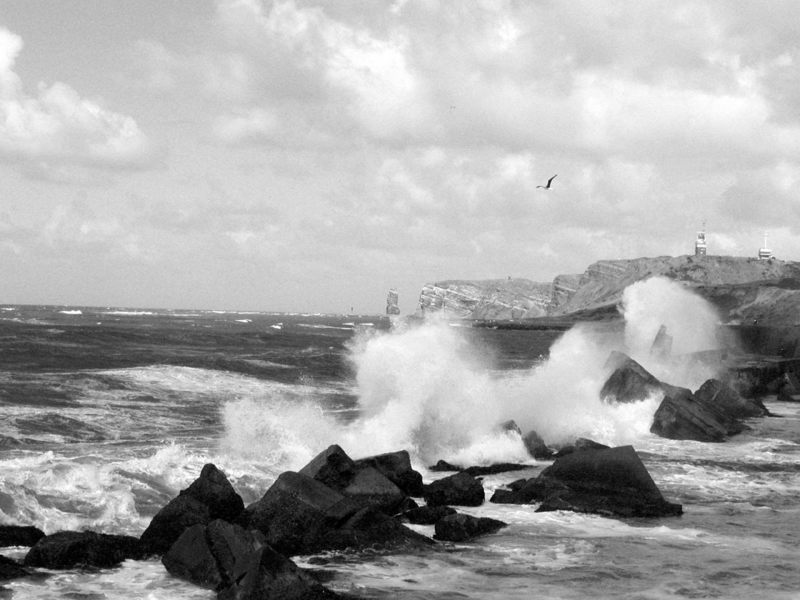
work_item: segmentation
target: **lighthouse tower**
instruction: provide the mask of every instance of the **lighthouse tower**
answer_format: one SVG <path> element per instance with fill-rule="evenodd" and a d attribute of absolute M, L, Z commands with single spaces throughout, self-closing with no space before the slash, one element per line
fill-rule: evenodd
<path fill-rule="evenodd" d="M 758 256 L 759 260 L 767 260 L 773 258 L 773 254 L 771 249 L 769 249 L 767 242 L 767 234 L 765 231 L 764 238 L 764 243 L 763 247 L 758 250 Z"/>
<path fill-rule="evenodd" d="M 702 230 L 697 233 L 697 237 L 695 243 L 695 256 L 698 257 L 706 256 L 707 252 L 707 246 L 705 236 L 705 225 Z"/>

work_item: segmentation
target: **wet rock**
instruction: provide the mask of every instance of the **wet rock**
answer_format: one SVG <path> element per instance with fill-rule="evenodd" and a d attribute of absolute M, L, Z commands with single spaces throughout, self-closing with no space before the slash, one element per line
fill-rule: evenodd
<path fill-rule="evenodd" d="M 463 468 L 452 464 L 446 461 L 440 459 L 436 464 L 429 467 L 429 470 L 435 472 L 449 472 L 451 471 L 456 472 L 460 472 Z"/>
<path fill-rule="evenodd" d="M 398 511 L 407 495 L 382 472 L 380 464 L 390 471 L 393 465 L 398 475 L 404 467 L 403 458 L 399 456 L 368 459 L 360 465 L 351 459 L 339 445 L 332 445 L 318 455 L 298 473 L 308 476 L 356 501 L 362 506 L 376 506 L 388 514 L 393 514 Z M 409 475 L 411 471 L 409 458 L 406 469 L 401 472 Z"/>
<path fill-rule="evenodd" d="M 355 475 L 357 469 L 355 463 L 339 445 L 332 445 L 320 453 L 299 471 L 300 474 L 311 478 L 337 491 L 342 491 L 350 482 Z"/>
<path fill-rule="evenodd" d="M 292 561 L 266 545 L 247 555 L 245 561 L 237 565 L 232 575 L 234 583 L 220 591 L 217 596 L 219 600 L 333 600 L 345 597 L 329 590 L 320 584 L 310 575 L 295 565 Z"/>
<path fill-rule="evenodd" d="M 668 390 L 654 416 L 650 431 L 662 437 L 674 439 L 714 442 L 722 442 L 729 436 L 743 431 L 746 427 L 742 419 L 743 415 L 755 416 L 763 406 L 758 401 L 744 401 L 737 393 L 727 386 L 715 380 L 709 380 L 694 394 L 683 388 L 672 388 Z"/>
<path fill-rule="evenodd" d="M 614 351 L 606 363 L 616 365 L 614 370 L 604 384 L 600 392 L 600 398 L 605 402 L 627 403 L 640 401 L 657 392 L 661 391 L 662 383 L 637 362 L 624 354 Z"/>
<path fill-rule="evenodd" d="M 506 432 L 512 432 L 522 436 L 522 431 L 516 422 L 512 419 L 513 420 L 508 420 L 503 422 L 499 424 L 499 430 Z"/>
<path fill-rule="evenodd" d="M 482 484 L 478 479 L 464 472 L 460 472 L 453 475 L 445 477 L 425 486 L 423 498 L 429 506 L 453 505 L 472 506 L 479 506 L 484 502 L 485 494 Z"/>
<path fill-rule="evenodd" d="M 321 542 L 321 548 L 337 550 L 370 548 L 374 549 L 409 550 L 419 550 L 434 544 L 433 540 L 415 532 L 402 524 L 396 519 L 388 516 L 374 507 L 365 507 L 356 513 L 338 527 L 327 532 Z"/>
<path fill-rule="evenodd" d="M 24 560 L 25 566 L 53 569 L 92 568 L 108 568 L 116 566 L 126 559 L 142 559 L 145 553 L 139 539 L 130 536 L 102 534 L 91 531 L 62 531 L 41 538 L 29 551 Z"/>
<path fill-rule="evenodd" d="M 462 472 L 475 477 L 528 469 L 530 468 L 530 465 L 515 463 L 497 463 L 486 466 L 472 466 L 465 469 Z"/>
<path fill-rule="evenodd" d="M 606 449 L 610 447 L 601 443 L 585 438 L 577 438 L 574 443 L 560 448 L 555 455 L 556 458 L 570 454 L 574 452 L 578 452 L 588 450 Z"/>
<path fill-rule="evenodd" d="M 401 520 L 406 520 L 412 524 L 425 525 L 432 525 L 442 518 L 451 514 L 456 514 L 456 510 L 448 506 L 424 506 L 406 511 L 401 515 Z"/>
<path fill-rule="evenodd" d="M 215 519 L 235 520 L 244 508 L 243 500 L 235 491 L 224 474 L 214 465 L 209 463 L 204 466 L 198 478 L 156 514 L 140 538 L 148 552 L 155 554 L 164 554 L 183 532 L 187 528 L 197 524 L 206 524 Z"/>
<path fill-rule="evenodd" d="M 30 575 L 30 571 L 29 571 L 16 561 L 7 557 L 0 555 L 0 582 L 23 577 Z"/>
<path fill-rule="evenodd" d="M 436 522 L 435 529 L 434 539 L 442 541 L 463 542 L 481 535 L 493 533 L 508 525 L 498 520 L 484 517 L 480 518 L 464 514 L 456 513 L 444 517 Z"/>
<path fill-rule="evenodd" d="M 694 394 L 695 398 L 699 403 L 716 407 L 729 416 L 733 420 L 765 416 L 770 413 L 759 399 L 745 399 L 735 390 L 718 379 L 708 379 Z"/>
<path fill-rule="evenodd" d="M 524 503 L 541 502 L 538 511 L 566 510 L 611 516 L 634 517 L 649 517 L 678 515 L 682 513 L 681 505 L 667 502 L 663 497 L 633 448 L 629 446 L 580 451 L 558 458 L 537 477 L 517 485 L 511 490 L 497 490 L 490 501 L 497 503 Z"/>
<path fill-rule="evenodd" d="M 546 460 L 552 458 L 554 451 L 547 446 L 542 437 L 534 430 L 532 430 L 523 436 L 523 443 L 531 456 L 539 460 Z"/>
<path fill-rule="evenodd" d="M 200 586 L 217 591 L 235 583 L 235 574 L 251 553 L 266 545 L 265 537 L 258 531 L 248 531 L 237 525 L 221 520 L 215 520 L 207 525 L 195 525 L 185 530 L 162 558 L 162 562 L 169 573 Z"/>
<path fill-rule="evenodd" d="M 557 459 L 539 475 L 546 496 L 537 511 L 568 510 L 615 516 L 634 517 L 648 517 L 678 515 L 682 513 L 681 506 L 665 500 L 632 446 L 623 446 L 614 448 L 576 452 Z"/>
<path fill-rule="evenodd" d="M 247 507 L 242 516 L 242 526 L 257 529 L 266 536 L 267 543 L 277 551 L 287 556 L 299 554 L 310 554 L 321 551 L 346 547 L 361 548 L 373 545 L 390 546 L 419 542 L 427 539 L 404 527 L 394 519 L 373 506 L 367 507 L 312 478 L 298 473 L 286 472 L 281 475 L 260 500 Z"/>
<path fill-rule="evenodd" d="M 409 453 L 404 450 L 382 454 L 364 458 L 355 461 L 356 467 L 360 469 L 367 466 L 375 468 L 407 495 L 421 498 L 423 481 L 421 474 L 412 468 Z"/>
<path fill-rule="evenodd" d="M 0 547 L 15 546 L 32 546 L 45 535 L 43 531 L 33 526 L 0 525 Z"/>
<path fill-rule="evenodd" d="M 650 355 L 655 356 L 661 359 L 669 358 L 671 356 L 673 341 L 673 337 L 668 334 L 666 326 L 662 324 L 659 329 L 650 348 Z"/>
<path fill-rule="evenodd" d="M 267 543 L 279 552 L 288 556 L 314 553 L 321 545 L 321 541 L 325 533 L 341 524 L 360 509 L 359 504 L 317 480 L 299 473 L 289 471 L 281 474 L 260 500 L 247 507 L 242 515 L 241 524 L 248 528 L 257 529 L 266 535 Z"/>

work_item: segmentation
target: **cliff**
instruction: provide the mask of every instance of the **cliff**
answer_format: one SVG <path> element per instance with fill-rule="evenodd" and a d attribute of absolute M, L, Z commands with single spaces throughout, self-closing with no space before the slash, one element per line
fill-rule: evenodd
<path fill-rule="evenodd" d="M 421 313 L 442 312 L 449 317 L 471 319 L 520 319 L 546 316 L 552 295 L 552 284 L 535 282 L 520 278 L 476 281 L 452 280 L 425 284 L 420 294 L 419 308 Z"/>
<path fill-rule="evenodd" d="M 445 310 L 448 315 L 459 318 L 484 319 L 526 319 L 546 316 L 577 319 L 614 317 L 624 289 L 632 283 L 654 276 L 663 276 L 683 283 L 714 304 L 725 322 L 783 327 L 800 325 L 800 263 L 787 261 L 724 256 L 669 256 L 623 260 L 601 260 L 590 265 L 582 275 L 559 275 L 550 283 L 537 283 L 524 279 L 477 281 L 447 281 L 425 285 L 420 296 L 420 311 L 428 312 Z"/>

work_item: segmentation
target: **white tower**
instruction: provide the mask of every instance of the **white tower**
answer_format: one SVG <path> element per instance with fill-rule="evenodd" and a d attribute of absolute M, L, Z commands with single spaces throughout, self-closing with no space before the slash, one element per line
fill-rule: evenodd
<path fill-rule="evenodd" d="M 695 256 L 698 257 L 702 256 L 706 256 L 707 250 L 707 246 L 705 236 L 705 223 L 701 231 L 697 232 L 697 236 L 695 244 Z"/>
<path fill-rule="evenodd" d="M 758 256 L 759 260 L 767 260 L 774 257 L 771 249 L 769 249 L 767 242 L 767 234 L 765 231 L 764 236 L 764 243 L 763 247 L 758 250 Z"/>

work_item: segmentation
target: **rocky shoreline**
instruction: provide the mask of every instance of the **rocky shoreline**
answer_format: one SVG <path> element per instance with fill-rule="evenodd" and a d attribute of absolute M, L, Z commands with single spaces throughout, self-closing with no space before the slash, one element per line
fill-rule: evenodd
<path fill-rule="evenodd" d="M 412 467 L 408 451 L 404 450 L 353 460 L 341 446 L 331 445 L 298 471 L 283 472 L 258 501 L 246 506 L 221 469 L 207 463 L 195 480 L 156 514 L 140 537 L 85 531 L 59 531 L 48 535 L 30 524 L 0 526 L 0 547 L 29 546 L 30 550 L 21 562 L 0 556 L 0 581 L 46 574 L 46 570 L 112 568 L 123 561 L 159 557 L 169 574 L 216 592 L 220 599 L 348 598 L 325 587 L 315 571 L 298 567 L 292 558 L 332 551 L 426 553 L 494 533 L 507 526 L 504 522 L 459 512 L 459 507 L 477 507 L 487 502 L 526 505 L 537 511 L 565 510 L 617 518 L 673 518 L 682 514 L 683 507 L 664 498 L 633 446 L 608 447 L 582 438 L 562 448 L 549 448 L 535 431 L 522 432 L 513 421 L 497 425 L 519 436 L 532 458 L 550 463 L 535 478 L 515 479 L 514 471 L 527 465 L 457 466 L 441 462 L 429 470 L 454 472 L 428 482 Z M 639 402 L 657 392 L 664 396 L 652 422 L 651 432 L 662 437 L 720 443 L 746 429 L 748 420 L 770 414 L 758 398 L 759 389 L 772 390 L 786 400 L 800 399 L 800 382 L 781 362 L 774 371 L 762 371 L 758 385 L 729 376 L 724 380 L 710 379 L 694 392 L 658 380 L 630 357 L 617 352 L 609 356 L 609 374 L 599 398 L 606 403 Z M 509 474 L 506 482 L 487 500 L 481 477 L 489 473 Z M 408 527 L 412 524 L 434 525 L 432 538 Z M 731 382 L 751 395 L 742 394 Z"/>

